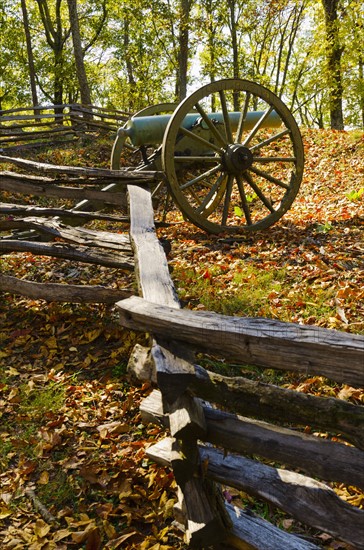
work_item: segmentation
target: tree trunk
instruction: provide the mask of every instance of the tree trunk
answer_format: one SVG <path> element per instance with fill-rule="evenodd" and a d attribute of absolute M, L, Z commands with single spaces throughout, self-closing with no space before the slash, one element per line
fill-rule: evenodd
<path fill-rule="evenodd" d="M 126 71 L 127 73 L 129 87 L 130 91 L 129 96 L 129 109 L 134 112 L 135 108 L 135 98 L 134 91 L 136 87 L 136 81 L 134 75 L 133 68 L 133 64 L 130 57 L 129 53 L 130 33 L 129 35 L 130 21 L 126 15 L 123 26 L 123 40 L 125 56 Z"/>
<path fill-rule="evenodd" d="M 81 101 L 82 105 L 91 106 L 91 96 L 84 63 L 84 58 L 81 41 L 79 25 L 79 21 L 77 7 L 77 0 L 67 0 L 68 4 L 69 13 L 72 36 L 74 51 L 76 70 L 76 72 L 80 89 Z M 92 118 L 92 115 L 87 115 L 91 118 Z"/>
<path fill-rule="evenodd" d="M 181 0 L 180 11 L 179 38 L 178 67 L 177 83 L 178 99 L 180 102 L 187 96 L 187 73 L 188 65 L 189 43 L 189 19 L 192 0 Z"/>
<path fill-rule="evenodd" d="M 341 59 L 344 48 L 340 45 L 339 32 L 339 23 L 337 10 L 340 0 L 322 0 L 325 13 L 326 34 L 327 44 L 327 55 L 328 83 L 330 98 L 330 113 L 331 129 L 342 130 L 344 129 L 342 101 L 343 99 L 343 90 L 341 70 Z"/>
<path fill-rule="evenodd" d="M 231 40 L 232 44 L 233 64 L 233 77 L 237 79 L 240 77 L 239 54 L 238 49 L 237 26 L 236 5 L 236 0 L 229 0 L 228 2 L 229 12 Z M 240 107 L 239 103 L 238 94 L 234 92 L 234 110 L 239 111 Z"/>
<path fill-rule="evenodd" d="M 34 64 L 33 52 L 30 33 L 29 24 L 28 14 L 26 4 L 26 0 L 21 0 L 21 5 L 23 16 L 23 23 L 26 40 L 28 61 L 30 82 L 32 97 L 33 106 L 37 106 L 39 104 L 38 99 L 36 85 L 35 69 Z M 36 115 L 36 111 L 33 113 Z"/>
<path fill-rule="evenodd" d="M 359 104 L 360 106 L 360 119 L 362 127 L 363 129 L 364 127 L 364 84 L 363 86 L 364 80 L 364 55 L 361 54 L 359 60 L 359 66 L 358 70 L 359 74 L 359 82 L 362 83 L 360 90 Z"/>
<path fill-rule="evenodd" d="M 63 102 L 63 50 L 65 41 L 68 36 L 68 32 L 63 33 L 61 10 L 61 6 L 62 0 L 57 0 L 55 8 L 55 25 L 53 22 L 48 5 L 47 0 L 36 0 L 38 5 L 41 18 L 44 29 L 47 42 L 54 54 L 54 64 L 53 68 L 54 72 L 53 91 L 53 101 L 56 106 L 54 110 L 56 115 L 63 113 L 63 109 L 61 106 Z"/>

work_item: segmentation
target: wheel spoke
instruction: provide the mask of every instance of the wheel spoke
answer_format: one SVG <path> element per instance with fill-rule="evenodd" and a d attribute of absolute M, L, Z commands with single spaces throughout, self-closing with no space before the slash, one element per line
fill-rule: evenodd
<path fill-rule="evenodd" d="M 253 157 L 253 162 L 263 163 L 280 162 L 295 163 L 297 159 L 295 158 L 297 157 L 264 157 L 256 156 L 258 157 Z"/>
<path fill-rule="evenodd" d="M 290 130 L 288 129 L 286 129 L 281 132 L 273 136 L 268 139 L 261 142 L 260 143 L 253 146 L 249 149 L 253 152 L 275 141 L 279 139 L 290 132 Z"/>
<path fill-rule="evenodd" d="M 261 201 L 271 213 L 275 213 L 275 210 L 272 205 L 270 200 L 265 196 L 258 186 L 253 180 L 250 174 L 246 171 L 245 173 L 244 171 L 244 178 L 254 191 Z"/>
<path fill-rule="evenodd" d="M 222 89 L 219 93 L 220 98 L 221 102 L 222 110 L 224 121 L 226 136 L 229 143 L 233 143 L 233 139 L 230 121 L 229 114 L 226 102 L 226 98 L 223 90 Z"/>
<path fill-rule="evenodd" d="M 247 146 L 262 126 L 267 118 L 273 110 L 273 106 L 270 106 L 263 114 L 249 134 L 242 145 Z"/>
<path fill-rule="evenodd" d="M 211 132 L 222 146 L 225 147 L 227 144 L 227 142 L 211 120 L 208 116 L 204 110 L 199 104 L 200 103 L 196 103 L 194 107 L 195 107 L 198 112 L 201 116 Z"/>
<path fill-rule="evenodd" d="M 246 196 L 242 180 L 240 176 L 237 176 L 236 179 L 239 191 L 240 196 L 241 198 L 243 211 L 246 219 L 247 225 L 251 225 L 252 223 L 249 207 L 246 197 Z"/>
<path fill-rule="evenodd" d="M 290 185 L 276 178 L 265 172 L 260 170 L 255 167 L 250 167 L 250 171 L 275 184 L 282 188 L 286 189 L 290 189 Z"/>
<path fill-rule="evenodd" d="M 196 209 L 196 212 L 204 214 L 203 213 L 203 211 L 210 206 L 211 201 L 214 199 L 216 194 L 223 182 L 226 177 L 226 176 L 223 172 L 218 178 L 202 202 L 198 209 Z M 215 208 L 219 205 L 217 204 L 219 203 L 215 204 Z"/>
<path fill-rule="evenodd" d="M 233 184 L 233 176 L 229 174 L 227 181 L 227 183 L 225 195 L 224 205 L 222 217 L 222 225 L 225 226 L 227 221 L 230 202 Z"/>
<path fill-rule="evenodd" d="M 249 103 L 251 95 L 248 91 L 245 97 L 244 106 L 242 111 L 240 115 L 237 131 L 235 143 L 240 143 L 242 135 L 244 129 L 244 125 L 246 118 L 248 110 Z"/>
<path fill-rule="evenodd" d="M 268 228 L 285 214 L 297 194 L 302 179 L 304 158 L 303 145 L 298 126 L 287 108 L 279 97 L 265 88 L 247 80 L 231 78 L 212 82 L 195 91 L 178 106 L 167 125 L 162 146 L 161 164 L 173 199 L 185 218 L 204 230 L 214 233 L 253 231 Z M 153 161 L 159 167 L 158 160 Z"/>
<path fill-rule="evenodd" d="M 201 200 L 193 189 L 188 189 L 189 192 L 194 199 L 198 204 L 199 205 L 201 205 Z"/>
<path fill-rule="evenodd" d="M 204 138 L 187 129 L 182 126 L 180 128 L 180 132 L 192 139 L 199 142 L 213 150 L 219 153 L 221 153 L 221 147 L 218 146 L 210 142 Z"/>
<path fill-rule="evenodd" d="M 162 187 L 163 187 L 164 183 L 162 180 L 155 188 L 151 194 L 151 197 L 154 198 L 159 192 Z"/>
<path fill-rule="evenodd" d="M 162 221 L 165 222 L 166 220 L 169 204 L 172 201 L 171 196 L 168 190 L 167 191 L 165 197 L 165 201 L 163 210 L 162 215 Z"/>
<path fill-rule="evenodd" d="M 182 190 L 186 189 L 208 177 L 209 177 L 221 170 L 222 166 L 219 164 L 219 165 L 214 167 L 211 169 L 181 185 L 180 188 Z"/>

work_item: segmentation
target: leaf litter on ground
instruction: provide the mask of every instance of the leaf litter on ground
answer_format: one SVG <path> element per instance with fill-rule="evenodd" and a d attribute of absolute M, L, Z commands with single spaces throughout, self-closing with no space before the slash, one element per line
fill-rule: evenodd
<path fill-rule="evenodd" d="M 165 434 L 159 427 L 142 425 L 138 407 L 141 399 L 150 392 L 150 385 L 132 386 L 126 375 L 126 366 L 132 346 L 144 338 L 119 326 L 114 308 L 100 305 L 56 304 L 5 294 L 0 305 L 0 335 L 0 540 L 2 548 L 23 549 L 111 548 L 163 550 L 185 548 L 180 532 L 172 525 L 176 486 L 171 471 L 147 461 L 145 449 Z M 169 258 L 173 278 L 184 306 L 195 309 L 210 309 L 231 315 L 261 316 L 364 334 L 364 195 L 364 136 L 357 133 L 306 130 L 304 134 L 306 157 L 305 177 L 299 195 L 288 213 L 276 226 L 252 235 L 208 235 L 182 220 L 178 210 L 172 207 L 167 219 L 173 224 L 158 230 L 159 236 L 172 242 Z M 1 268 L 4 273 L 37 281 L 103 284 L 116 288 L 133 285 L 133 277 L 118 270 L 35 256 L 25 253 L 13 253 L 2 257 Z M 204 357 L 206 367 L 226 369 L 316 395 L 333 396 L 363 405 L 364 390 L 334 384 L 321 377 L 308 378 L 216 362 L 214 357 Z M 267 510 L 269 518 L 287 529 L 312 537 L 324 547 L 350 549 L 347 545 L 325 534 L 315 534 L 286 515 Z M 337 484 L 333 488 L 346 501 L 363 509 L 363 492 Z M 263 513 L 263 506 L 247 495 L 228 490 L 228 497 Z M 90 165 L 106 165 L 108 160 L 91 151 L 87 158 Z M 58 150 L 56 163 L 71 163 L 73 153 L 67 152 L 67 162 Z M 53 162 L 49 156 L 37 160 Z M 320 437 L 331 437 L 327 434 L 315 434 Z"/>

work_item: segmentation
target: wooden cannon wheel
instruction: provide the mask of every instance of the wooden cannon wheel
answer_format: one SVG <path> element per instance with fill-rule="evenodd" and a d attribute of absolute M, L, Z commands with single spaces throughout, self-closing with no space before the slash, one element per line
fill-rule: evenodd
<path fill-rule="evenodd" d="M 304 161 L 303 145 L 299 129 L 292 114 L 280 98 L 264 87 L 250 81 L 237 79 L 225 79 L 206 85 L 190 95 L 176 108 L 165 131 L 162 148 L 162 164 L 173 199 L 182 212 L 192 223 L 211 233 L 245 231 L 265 229 L 280 219 L 290 207 L 298 192 L 302 178 Z M 192 128 L 186 128 L 185 117 L 194 110 L 200 114 L 199 119 Z"/>

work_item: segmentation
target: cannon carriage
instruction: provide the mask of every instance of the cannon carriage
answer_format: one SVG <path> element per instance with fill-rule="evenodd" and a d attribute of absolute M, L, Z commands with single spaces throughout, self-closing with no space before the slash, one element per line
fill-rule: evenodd
<path fill-rule="evenodd" d="M 186 219 L 209 233 L 254 231 L 267 228 L 279 220 L 289 209 L 297 194 L 302 180 L 304 161 L 302 138 L 295 119 L 281 99 L 264 87 L 250 81 L 238 79 L 224 79 L 201 87 L 178 105 L 168 103 L 149 107 L 134 115 L 117 133 L 111 156 L 111 169 L 121 168 L 121 157 L 126 147 L 140 153 L 140 163 L 135 170 L 161 170 L 164 174 L 168 192 Z M 153 192 L 157 194 L 162 186 L 162 181 Z"/>

